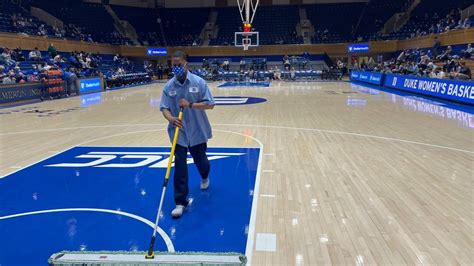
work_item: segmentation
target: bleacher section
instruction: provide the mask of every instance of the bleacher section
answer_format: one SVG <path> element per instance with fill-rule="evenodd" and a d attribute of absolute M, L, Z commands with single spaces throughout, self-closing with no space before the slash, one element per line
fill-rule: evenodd
<path fill-rule="evenodd" d="M 367 41 L 372 41 L 380 39 L 380 35 L 376 33 L 382 30 L 384 26 L 388 19 L 396 13 L 404 11 L 412 4 L 413 0 L 398 1 L 388 0 L 372 0 L 374 1 L 369 1 L 363 12 L 363 15 L 353 36 L 356 38 L 362 37 L 362 40 Z"/>
<path fill-rule="evenodd" d="M 182 9 L 150 9 L 129 7 L 117 6 L 112 6 L 113 9 L 121 19 L 129 21 L 135 28 L 143 45 L 145 43 L 152 45 L 185 46 L 190 46 L 195 42 L 199 45 L 199 38 L 201 31 L 209 16 L 210 9 L 206 8 Z M 163 35 L 160 29 L 163 29 Z"/>
<path fill-rule="evenodd" d="M 304 9 L 315 30 L 315 35 L 311 39 L 311 43 L 334 43 L 409 38 L 433 32 L 440 33 L 437 23 L 444 29 L 450 24 L 459 22 L 458 15 L 453 15 L 455 22 L 446 22 L 445 16 L 455 9 L 466 7 L 474 2 L 470 0 L 436 1 L 422 0 L 414 10 L 410 19 L 399 31 L 389 34 L 380 33 L 388 19 L 398 12 L 403 12 L 415 0 L 372 0 L 368 2 L 326 4 L 259 6 L 252 25 L 253 29 L 259 32 L 260 45 L 299 44 L 303 42 L 303 38 L 297 35 L 296 27 L 300 20 L 299 9 Z M 130 40 L 121 36 L 115 28 L 113 18 L 102 4 L 71 0 L 29 0 L 21 1 L 16 4 L 10 0 L 2 0 L 0 4 L 0 32 L 21 32 L 31 35 L 46 35 L 53 37 L 121 45 L 132 44 Z M 111 7 L 120 19 L 129 21 L 138 32 L 138 40 L 142 45 L 159 46 L 182 46 L 201 45 L 200 34 L 212 11 L 217 11 L 216 26 L 218 30 L 216 37 L 210 39 L 209 45 L 233 45 L 235 31 L 242 31 L 242 21 L 237 7 L 208 8 L 145 8 L 118 6 L 112 5 Z M 63 31 L 50 27 L 30 15 L 30 5 L 44 10 L 62 20 L 66 27 Z M 474 15 L 470 23 L 474 24 Z"/>
<path fill-rule="evenodd" d="M 242 31 L 242 21 L 239 12 L 238 8 L 217 8 L 218 15 L 216 23 L 219 29 L 217 38 L 210 39 L 210 45 L 233 45 L 234 41 L 234 33 L 237 31 Z"/>
<path fill-rule="evenodd" d="M 311 5 L 303 6 L 306 10 L 308 18 L 312 23 L 315 29 L 316 34 L 312 39 L 312 43 L 334 43 L 347 42 L 351 40 L 352 32 L 357 23 L 358 20 L 363 9 L 366 4 L 364 3 L 342 3 L 338 4 L 325 4 Z"/>
<path fill-rule="evenodd" d="M 6 1 L 2 1 L 0 4 L 0 31 L 5 32 L 22 32 L 31 35 L 35 36 L 39 35 L 41 26 L 45 34 L 47 35 L 53 36 L 54 34 L 53 28 L 40 21 L 36 18 L 31 16 L 29 12 L 28 6 L 24 7 L 25 6 L 15 5 Z"/>
<path fill-rule="evenodd" d="M 401 29 L 396 32 L 391 33 L 389 39 L 404 39 L 416 36 L 417 32 L 420 33 L 424 32 L 429 33 L 432 26 L 435 28 L 435 32 L 439 32 L 436 28 L 437 24 L 453 10 L 460 8 L 463 9 L 474 3 L 472 0 L 461 0 L 439 1 L 434 1 L 424 0 L 414 9 L 409 20 Z M 439 25 L 444 28 L 447 25 Z M 455 22 L 457 25 L 459 18 Z"/>
<path fill-rule="evenodd" d="M 93 41 L 104 43 L 121 44 L 132 43 L 131 41 L 121 36 L 116 30 L 114 26 L 114 21 L 103 5 L 94 3 L 87 3 L 79 1 L 71 0 L 53 1 L 55 0 L 34 0 L 31 5 L 33 6 L 41 8 L 61 20 L 66 24 L 72 24 L 81 29 L 82 32 L 86 34 L 91 34 Z"/>
<path fill-rule="evenodd" d="M 138 35 L 140 41 L 142 45 L 150 45 L 163 46 L 164 42 L 162 37 L 160 25 L 158 22 L 159 15 L 156 9 L 142 8 L 119 6 L 111 6 L 114 11 L 120 19 L 129 21 L 135 29 Z"/>

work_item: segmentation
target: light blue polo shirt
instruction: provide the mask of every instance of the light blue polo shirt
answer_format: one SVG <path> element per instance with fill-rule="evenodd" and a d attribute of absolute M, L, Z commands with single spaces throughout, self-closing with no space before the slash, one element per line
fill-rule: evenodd
<path fill-rule="evenodd" d="M 204 102 L 210 105 L 214 105 L 215 103 L 210 90 L 206 82 L 198 76 L 188 71 L 186 81 L 182 84 L 174 77 L 165 84 L 163 91 L 160 106 L 160 110 L 169 109 L 173 116 L 178 117 L 179 111 L 179 100 L 184 98 L 191 103 L 197 103 Z M 212 131 L 211 126 L 205 111 L 206 110 L 202 110 L 185 108 L 183 114 L 183 126 L 180 131 L 177 143 L 182 146 L 187 147 L 191 147 L 202 143 L 206 143 L 212 136 Z M 168 124 L 168 132 L 171 143 L 172 142 L 175 130 L 175 126 Z"/>

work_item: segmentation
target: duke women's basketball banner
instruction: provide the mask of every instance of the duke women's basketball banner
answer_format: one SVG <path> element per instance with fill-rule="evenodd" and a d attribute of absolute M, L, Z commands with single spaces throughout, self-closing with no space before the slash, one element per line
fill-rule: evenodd
<path fill-rule="evenodd" d="M 351 80 L 364 82 L 369 83 L 376 85 L 382 85 L 382 81 L 383 75 L 382 73 L 371 72 L 357 71 L 352 71 L 351 74 Z"/>
<path fill-rule="evenodd" d="M 454 80 L 426 78 L 411 76 L 406 76 L 390 74 L 385 74 L 384 86 L 390 88 L 399 89 L 407 91 L 445 99 L 460 102 L 471 104 L 474 104 L 474 83 Z"/>

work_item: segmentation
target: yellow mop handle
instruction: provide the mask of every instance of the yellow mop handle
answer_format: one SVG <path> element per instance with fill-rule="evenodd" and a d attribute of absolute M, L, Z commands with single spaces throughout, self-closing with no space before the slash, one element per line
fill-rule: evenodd
<path fill-rule="evenodd" d="M 169 159 L 166 173 L 165 178 L 166 182 L 169 178 L 170 172 L 171 171 L 171 167 L 174 156 L 176 146 L 180 128 L 176 127 L 173 139 L 172 147 Z M 178 119 L 181 120 L 182 120 L 183 114 L 183 108 L 181 108 L 178 115 Z"/>

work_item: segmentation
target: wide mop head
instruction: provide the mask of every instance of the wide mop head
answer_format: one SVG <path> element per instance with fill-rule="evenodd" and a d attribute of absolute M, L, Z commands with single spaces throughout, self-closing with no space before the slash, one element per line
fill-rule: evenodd
<path fill-rule="evenodd" d="M 216 253 L 194 252 L 175 252 L 171 253 L 163 252 L 154 252 L 154 259 L 145 259 L 146 252 L 112 251 L 102 251 L 98 252 L 88 251 L 62 251 L 51 256 L 48 261 L 50 265 L 59 266 L 96 266 L 100 265 L 113 266 L 144 266 L 149 265 L 172 266 L 182 265 L 188 266 L 192 265 L 201 266 L 207 265 L 212 266 L 220 265 L 227 266 L 237 266 L 246 265 L 247 260 L 246 256 L 238 253 Z"/>

